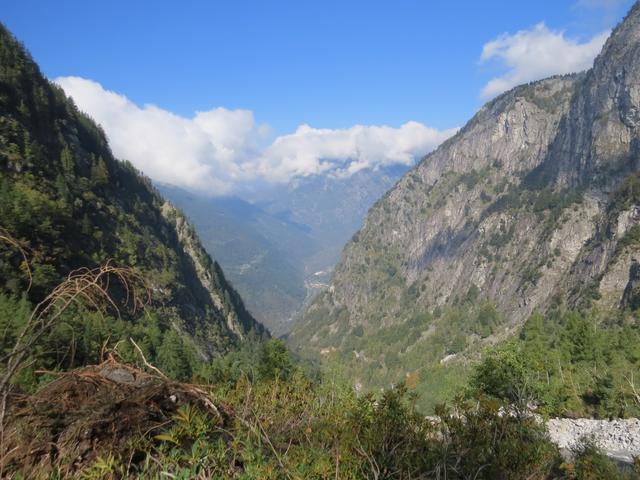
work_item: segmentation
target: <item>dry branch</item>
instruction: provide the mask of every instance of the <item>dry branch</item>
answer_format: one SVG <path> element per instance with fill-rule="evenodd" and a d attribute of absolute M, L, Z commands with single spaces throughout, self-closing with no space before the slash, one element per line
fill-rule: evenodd
<path fill-rule="evenodd" d="M 0 428 L 2 428 L 7 397 L 9 392 L 12 378 L 21 368 L 25 360 L 39 338 L 52 328 L 71 304 L 80 304 L 94 309 L 102 313 L 113 311 L 119 316 L 120 310 L 111 292 L 116 284 L 124 294 L 124 300 L 120 303 L 134 313 L 150 302 L 150 290 L 142 276 L 133 269 L 114 266 L 109 260 L 105 264 L 94 269 L 82 268 L 71 272 L 66 279 L 53 289 L 35 308 L 17 338 L 15 345 L 9 353 L 0 358 L 0 362 L 5 364 L 0 381 Z"/>
<path fill-rule="evenodd" d="M 156 367 L 150 364 L 145 357 L 143 352 L 136 342 L 131 338 L 129 338 L 130 342 L 131 342 L 138 352 L 145 366 L 158 374 L 163 378 L 167 379 L 167 376 L 161 371 Z"/>

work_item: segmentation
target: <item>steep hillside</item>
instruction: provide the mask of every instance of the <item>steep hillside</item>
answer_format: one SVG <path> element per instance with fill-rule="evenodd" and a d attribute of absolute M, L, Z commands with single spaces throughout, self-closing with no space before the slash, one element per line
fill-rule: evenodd
<path fill-rule="evenodd" d="M 159 317 L 161 331 L 174 331 L 196 346 L 201 356 L 208 357 L 222 353 L 252 331 L 262 334 L 263 329 L 245 309 L 239 296 L 227 282 L 220 268 L 203 249 L 194 231 L 180 211 L 168 204 L 130 164 L 114 159 L 101 128 L 78 110 L 59 88 L 47 81 L 21 45 L 0 24 L 0 226 L 25 245 L 33 273 L 33 283 L 27 299 L 35 303 L 74 268 L 94 266 L 110 259 L 116 264 L 138 268 L 150 283 L 153 294 L 152 312 Z M 11 295 L 19 296 L 27 289 L 28 277 L 20 255 L 3 245 L 0 251 L 0 296 L 5 303 Z M 1 342 L 5 348 L 6 327 Z"/>
<path fill-rule="evenodd" d="M 239 198 L 229 197 L 204 197 L 173 187 L 161 186 L 161 192 L 176 205 L 180 206 L 194 223 L 204 246 L 218 261 L 243 298 L 249 311 L 274 334 L 278 335 L 287 330 L 292 316 L 299 310 L 306 297 L 303 259 L 317 249 L 307 227 L 272 215 L 258 207 Z"/>
<path fill-rule="evenodd" d="M 311 306 L 290 337 L 294 347 L 348 364 L 358 383 L 384 386 L 419 372 L 425 388 L 435 387 L 442 372 L 457 372 L 465 370 L 464 358 L 513 334 L 534 311 L 583 307 L 619 308 L 628 283 L 627 303 L 633 304 L 635 283 L 629 279 L 633 256 L 639 250 L 639 177 L 640 39 L 640 7 L 637 3 L 608 41 L 592 70 L 584 74 L 552 78 L 516 88 L 489 103 L 454 137 L 424 159 L 371 209 L 362 228 L 346 247 L 328 290 Z"/>

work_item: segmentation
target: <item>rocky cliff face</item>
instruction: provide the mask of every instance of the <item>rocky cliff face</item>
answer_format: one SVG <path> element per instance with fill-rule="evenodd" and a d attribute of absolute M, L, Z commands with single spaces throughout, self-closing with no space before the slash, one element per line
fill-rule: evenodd
<path fill-rule="evenodd" d="M 194 267 L 196 280 L 204 287 L 204 292 L 207 298 L 200 299 L 199 306 L 208 305 L 212 306 L 215 313 L 226 326 L 227 334 L 239 340 L 243 340 L 247 333 L 253 331 L 260 334 L 265 330 L 256 322 L 246 309 L 239 295 L 226 280 L 223 272 L 218 264 L 212 260 L 201 244 L 193 226 L 189 223 L 184 215 L 169 202 L 165 202 L 161 207 L 162 215 L 174 228 L 183 251 L 190 260 Z"/>
<path fill-rule="evenodd" d="M 614 32 L 588 73 L 553 78 L 518 87 L 489 103 L 454 137 L 424 159 L 371 209 L 362 228 L 346 247 L 329 288 L 310 307 L 291 335 L 291 344 L 346 363 L 363 384 L 382 384 L 396 381 L 415 370 L 450 361 L 508 337 L 536 310 L 594 305 L 618 308 L 627 283 L 633 254 L 640 248 L 640 192 L 638 126 L 640 122 L 640 5 L 636 4 L 625 20 Z"/>

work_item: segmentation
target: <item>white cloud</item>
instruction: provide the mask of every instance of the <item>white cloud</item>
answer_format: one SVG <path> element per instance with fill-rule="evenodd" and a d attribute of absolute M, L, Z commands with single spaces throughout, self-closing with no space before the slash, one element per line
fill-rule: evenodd
<path fill-rule="evenodd" d="M 329 174 L 347 176 L 363 168 L 375 168 L 382 165 L 402 164 L 409 165 L 417 158 L 427 153 L 455 132 L 455 130 L 438 131 L 416 122 L 409 122 L 398 128 L 383 126 L 356 126 L 346 129 L 316 129 L 303 124 L 294 133 L 278 137 L 268 144 L 269 129 L 268 125 L 256 125 L 252 111 L 219 108 L 197 113 L 191 118 L 182 117 L 152 105 L 138 106 L 122 95 L 106 90 L 97 82 L 77 77 L 62 77 L 55 80 L 74 100 L 80 109 L 88 113 L 105 129 L 114 153 L 117 157 L 129 160 L 152 179 L 190 189 L 217 194 L 229 194 L 256 181 L 286 182 L 296 177 L 317 174 Z"/>
<path fill-rule="evenodd" d="M 528 30 L 522 30 L 512 35 L 504 34 L 483 46 L 480 62 L 485 63 L 491 60 L 496 61 L 507 70 L 503 75 L 492 79 L 484 86 L 481 93 L 483 97 L 487 98 L 495 96 L 515 86 L 520 84 L 558 74 L 563 74 L 581 71 L 591 68 L 594 59 L 600 51 L 610 32 L 606 31 L 598 34 L 586 42 L 580 43 L 574 39 L 567 38 L 564 31 L 551 31 L 543 22 Z"/>
<path fill-rule="evenodd" d="M 285 181 L 293 177 L 325 173 L 347 176 L 363 169 L 396 164 L 411 165 L 415 159 L 430 151 L 454 133 L 456 129 L 440 131 L 412 121 L 397 128 L 385 126 L 369 126 L 357 125 L 347 129 L 318 129 L 305 125 L 300 126 L 294 133 L 278 137 L 263 153 L 253 166 L 261 175 L 268 176 L 277 181 Z"/>
<path fill-rule="evenodd" d="M 55 80 L 74 100 L 80 109 L 88 113 L 105 129 L 115 156 L 128 160 L 154 180 L 188 188 L 223 194 L 229 192 L 234 184 L 243 176 L 242 161 L 251 155 L 258 145 L 262 129 L 255 124 L 252 112 L 245 110 L 229 110 L 218 108 L 204 112 L 197 112 L 193 118 L 185 118 L 151 105 L 139 107 L 122 95 L 106 90 L 96 82 L 77 77 L 63 77 Z"/>

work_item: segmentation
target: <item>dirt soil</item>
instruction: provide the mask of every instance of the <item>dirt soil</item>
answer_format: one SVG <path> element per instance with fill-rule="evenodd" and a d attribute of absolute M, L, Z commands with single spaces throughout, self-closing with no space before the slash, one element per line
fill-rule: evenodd
<path fill-rule="evenodd" d="M 74 474 L 101 457 L 114 453 L 128 452 L 133 462 L 139 454 L 130 440 L 154 435 L 170 422 L 171 417 L 180 406 L 187 404 L 195 405 L 220 417 L 224 414 L 211 403 L 205 392 L 192 385 L 178 383 L 159 376 L 152 375 L 110 359 L 99 365 L 86 367 L 63 374 L 32 396 L 13 396 L 9 403 L 0 453 L 3 460 L 0 477 L 18 471 L 27 478 L 44 476 L 57 469 L 65 476 Z"/>

